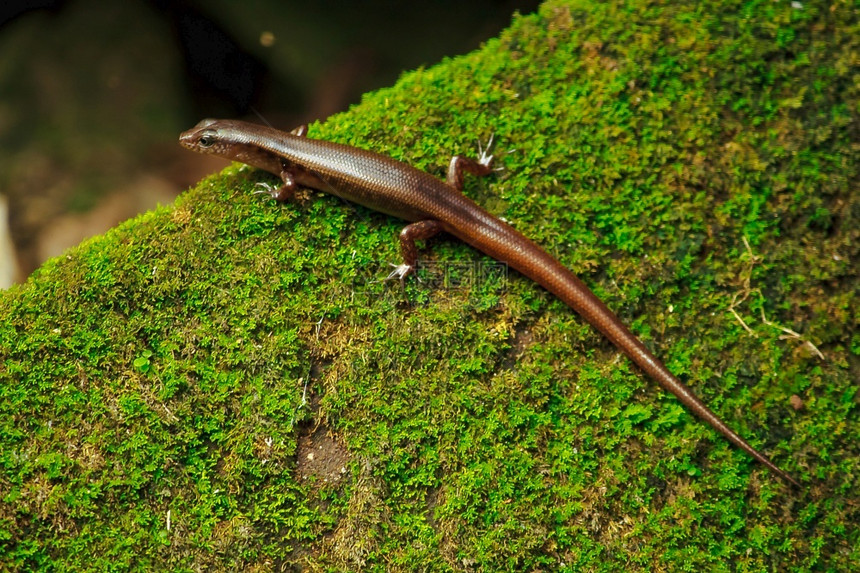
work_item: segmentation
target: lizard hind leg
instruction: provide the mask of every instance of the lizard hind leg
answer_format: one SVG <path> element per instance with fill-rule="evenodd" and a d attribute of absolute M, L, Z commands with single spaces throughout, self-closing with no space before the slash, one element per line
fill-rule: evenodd
<path fill-rule="evenodd" d="M 484 149 L 479 142 L 479 156 L 477 160 L 457 155 L 453 156 L 449 164 L 447 176 L 447 184 L 462 192 L 463 185 L 464 173 L 465 171 L 477 176 L 485 176 L 489 174 L 493 171 L 492 166 L 494 156 L 489 153 L 493 143 L 493 136 L 491 135 L 486 147 Z"/>
<path fill-rule="evenodd" d="M 389 274 L 386 280 L 397 278 L 402 281 L 410 274 L 414 273 L 417 263 L 417 248 L 415 244 L 415 240 L 424 240 L 432 237 L 442 231 L 442 226 L 440 222 L 436 220 L 429 219 L 410 224 L 403 228 L 399 236 L 403 261 L 401 265 L 395 266 L 393 271 Z"/>

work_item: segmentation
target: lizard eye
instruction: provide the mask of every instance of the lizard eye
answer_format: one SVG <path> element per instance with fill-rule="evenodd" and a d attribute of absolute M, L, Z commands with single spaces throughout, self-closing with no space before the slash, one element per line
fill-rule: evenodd
<path fill-rule="evenodd" d="M 198 142 L 199 146 L 203 148 L 209 148 L 217 143 L 216 131 L 210 129 L 205 131 L 199 136 Z"/>

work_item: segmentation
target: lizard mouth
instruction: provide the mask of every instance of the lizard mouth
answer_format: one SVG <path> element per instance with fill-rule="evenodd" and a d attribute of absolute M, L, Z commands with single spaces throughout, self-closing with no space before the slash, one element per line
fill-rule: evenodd
<path fill-rule="evenodd" d="M 217 140 L 216 137 L 217 133 L 215 129 L 210 127 L 218 120 L 210 119 L 204 119 L 192 128 L 180 134 L 179 142 L 183 147 L 197 151 L 208 152 L 214 145 Z"/>

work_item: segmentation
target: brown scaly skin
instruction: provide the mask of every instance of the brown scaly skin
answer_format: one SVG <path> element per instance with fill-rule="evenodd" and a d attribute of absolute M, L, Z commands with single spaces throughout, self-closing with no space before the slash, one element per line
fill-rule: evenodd
<path fill-rule="evenodd" d="M 553 293 L 602 333 L 641 369 L 733 444 L 753 457 L 778 476 L 798 487 L 799 483 L 735 433 L 660 362 L 644 345 L 585 284 L 540 247 L 497 217 L 493 216 L 461 193 L 464 170 L 479 176 L 491 172 L 492 157 L 483 153 L 478 161 L 457 157 L 452 158 L 446 183 L 429 174 L 380 154 L 344 145 L 304 137 L 304 126 L 289 134 L 266 126 L 231 120 L 205 120 L 180 136 L 180 143 L 190 150 L 216 155 L 264 169 L 281 177 L 284 186 L 268 192 L 279 201 L 289 198 L 297 186 L 305 186 L 333 194 L 375 210 L 413 222 L 402 230 L 400 238 L 405 263 L 396 269 L 392 276 L 404 277 L 414 270 L 417 256 L 414 240 L 428 238 L 441 231 L 451 234 L 491 257 L 508 265 Z"/>

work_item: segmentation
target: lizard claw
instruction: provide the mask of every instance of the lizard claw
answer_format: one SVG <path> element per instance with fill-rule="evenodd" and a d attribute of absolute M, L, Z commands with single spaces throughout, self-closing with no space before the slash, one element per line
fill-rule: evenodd
<path fill-rule="evenodd" d="M 285 185 L 277 187 L 264 182 L 259 182 L 254 185 L 257 187 L 261 187 L 262 189 L 254 191 L 253 194 L 266 194 L 276 201 L 281 202 L 288 200 L 294 196 L 294 189 Z"/>
<path fill-rule="evenodd" d="M 398 265 L 390 264 L 393 268 L 391 272 L 386 278 L 385 280 L 399 279 L 399 280 L 403 281 L 406 277 L 414 272 L 414 268 L 410 265 L 406 264 L 402 264 Z"/>
<path fill-rule="evenodd" d="M 273 186 L 267 183 L 263 182 L 257 182 L 254 187 L 260 187 L 263 189 L 253 191 L 252 194 L 267 194 L 273 197 L 275 192 Z"/>
<path fill-rule="evenodd" d="M 492 133 L 488 141 L 486 148 L 482 147 L 480 140 L 478 142 L 479 154 L 478 163 L 484 166 L 490 167 L 494 156 L 489 153 L 492 146 L 494 137 L 494 133 Z"/>

